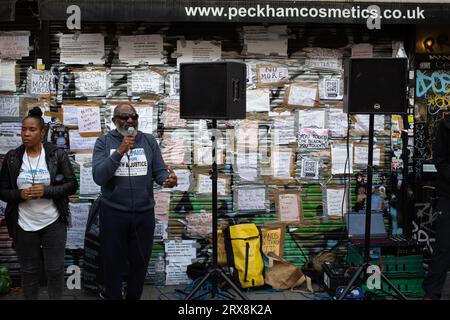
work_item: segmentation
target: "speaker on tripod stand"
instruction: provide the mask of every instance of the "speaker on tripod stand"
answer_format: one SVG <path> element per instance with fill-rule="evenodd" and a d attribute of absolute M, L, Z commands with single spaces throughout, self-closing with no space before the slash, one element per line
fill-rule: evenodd
<path fill-rule="evenodd" d="M 366 199 L 365 221 L 364 254 L 364 263 L 358 268 L 350 281 L 338 298 L 340 300 L 344 299 L 348 293 L 359 279 L 361 275 L 367 277 L 367 270 L 370 266 L 371 212 L 372 191 L 373 159 L 374 117 L 375 114 L 405 114 L 407 105 L 407 60 L 402 58 L 351 58 L 345 62 L 344 107 L 344 112 L 351 114 L 369 114 L 369 131 Z M 380 273 L 381 279 L 398 295 L 400 299 L 408 300 L 392 283 L 383 273 Z"/>
<path fill-rule="evenodd" d="M 217 206 L 217 165 L 216 158 L 217 138 L 217 120 L 245 119 L 246 115 L 246 64 L 236 62 L 205 62 L 201 63 L 180 63 L 180 119 L 203 119 L 212 120 L 211 125 L 207 127 L 212 130 L 212 168 L 210 172 L 212 183 L 212 227 L 213 255 L 211 264 L 206 274 L 186 298 L 187 301 L 193 299 L 202 286 L 208 281 L 212 282 L 211 298 L 215 297 L 218 291 L 217 285 L 221 279 L 226 281 L 237 294 L 244 300 L 248 299 L 218 265 L 217 221 L 218 217 Z"/>

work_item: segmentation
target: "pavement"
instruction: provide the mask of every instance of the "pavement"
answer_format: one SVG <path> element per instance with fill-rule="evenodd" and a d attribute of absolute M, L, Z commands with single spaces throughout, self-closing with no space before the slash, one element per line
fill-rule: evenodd
<path fill-rule="evenodd" d="M 241 291 L 247 296 L 249 300 L 332 300 L 332 298 L 317 285 L 313 285 L 314 293 L 308 292 L 305 288 L 301 287 L 294 290 L 274 290 L 269 288 L 257 289 L 248 289 Z M 185 285 L 171 286 L 163 286 L 145 285 L 141 300 L 184 300 L 187 295 L 186 292 L 192 291 L 192 286 Z M 63 294 L 63 300 L 102 300 L 101 297 L 83 289 L 76 289 L 70 290 L 66 288 Z M 12 288 L 9 293 L 0 296 L 0 300 L 23 300 L 21 288 Z M 442 300 L 450 300 L 450 272 L 444 286 Z M 206 300 L 212 299 L 209 291 L 210 287 L 207 286 L 198 291 L 198 295 L 205 294 L 201 299 Z M 48 300 L 48 295 L 45 287 L 40 287 L 39 300 Z M 215 300 L 222 299 L 227 299 L 227 297 L 221 295 L 222 291 L 218 290 L 218 294 Z M 231 290 L 223 292 L 226 295 L 234 292 Z M 422 300 L 419 296 L 410 300 Z"/>

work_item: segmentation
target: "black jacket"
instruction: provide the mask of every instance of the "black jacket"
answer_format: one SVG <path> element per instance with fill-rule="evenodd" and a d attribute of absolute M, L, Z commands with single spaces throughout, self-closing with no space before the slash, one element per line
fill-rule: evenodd
<path fill-rule="evenodd" d="M 438 195 L 441 196 L 450 197 L 450 119 L 443 119 L 439 121 L 435 135 L 435 140 L 433 146 L 433 155 L 434 163 L 438 173 L 438 177 L 435 183 Z"/>
<path fill-rule="evenodd" d="M 70 160 L 64 150 L 57 148 L 51 144 L 45 142 L 44 147 L 46 157 L 46 161 L 50 175 L 50 186 L 44 187 L 44 198 L 53 200 L 63 222 L 68 225 L 70 221 L 70 213 L 68 203 L 68 196 L 76 192 L 78 185 Z M 6 202 L 7 206 L 5 212 L 5 217 L 9 234 L 14 240 L 18 224 L 18 204 L 23 201 L 20 196 L 20 191 L 17 185 L 17 178 L 20 172 L 23 156 L 26 148 L 22 145 L 21 146 L 8 152 L 3 161 L 0 176 L 0 200 Z M 58 174 L 58 179 L 55 178 Z"/>

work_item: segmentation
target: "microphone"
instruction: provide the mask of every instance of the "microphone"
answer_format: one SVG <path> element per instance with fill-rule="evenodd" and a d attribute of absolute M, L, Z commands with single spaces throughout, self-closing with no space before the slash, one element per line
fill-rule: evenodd
<path fill-rule="evenodd" d="M 135 136 L 137 133 L 135 128 L 133 127 L 129 127 L 127 130 L 128 135 Z M 128 158 L 130 154 L 132 149 L 132 145 L 130 148 L 130 150 L 128 150 L 127 154 Z"/>
<path fill-rule="evenodd" d="M 127 130 L 128 135 L 130 135 L 135 136 L 136 134 L 136 129 L 133 127 L 129 127 Z"/>

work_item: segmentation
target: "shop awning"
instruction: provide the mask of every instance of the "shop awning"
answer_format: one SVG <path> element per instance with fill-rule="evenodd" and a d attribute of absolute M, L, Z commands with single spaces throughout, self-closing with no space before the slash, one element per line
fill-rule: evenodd
<path fill-rule="evenodd" d="M 14 17 L 15 5 L 16 0 L 0 0 L 0 21 L 14 21 Z"/>
<path fill-rule="evenodd" d="M 394 24 L 412 24 L 449 23 L 450 11 L 450 5 L 444 0 L 438 0 L 434 3 L 426 3 L 409 0 L 405 2 L 375 0 L 371 2 L 344 1 L 256 0 L 94 0 L 38 0 L 40 7 L 40 17 L 44 20 L 66 20 L 69 15 L 66 8 L 71 5 L 78 5 L 81 11 L 81 21 L 140 21 L 163 22 L 203 21 L 226 22 L 256 22 L 279 23 L 304 23 L 308 22 L 323 23 L 366 23 L 369 12 L 365 10 L 372 5 L 377 5 L 383 17 L 381 23 Z"/>

